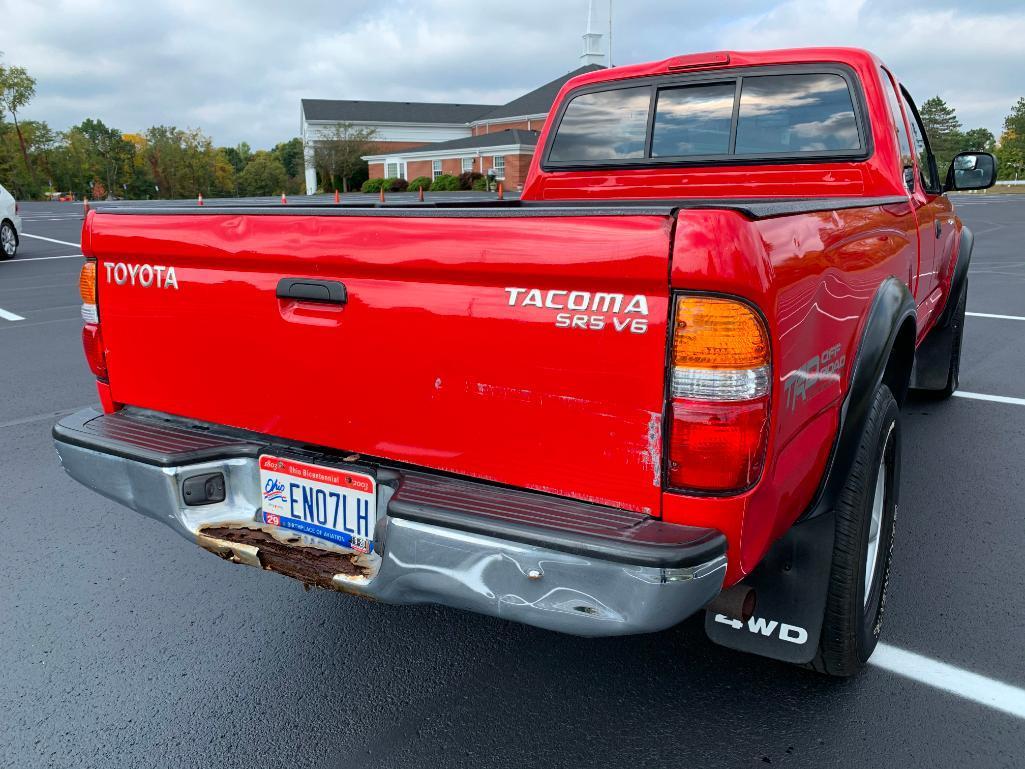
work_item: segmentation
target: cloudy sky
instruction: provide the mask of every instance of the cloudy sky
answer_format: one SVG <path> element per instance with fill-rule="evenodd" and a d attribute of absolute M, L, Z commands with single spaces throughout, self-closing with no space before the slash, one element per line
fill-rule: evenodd
<path fill-rule="evenodd" d="M 139 3 L 114 0 L 0 0 L 3 63 L 24 65 L 38 81 L 37 96 L 24 114 L 62 129 L 93 116 L 128 132 L 163 123 L 203 129 L 219 144 L 232 145 L 244 140 L 257 149 L 298 134 L 300 97 L 502 103 L 577 66 L 588 0 L 334 0 L 330 2 L 242 0 L 148 0 Z M 1010 106 L 1025 93 L 1025 2 L 1021 0 L 732 0 L 613 0 L 615 64 L 634 63 L 697 51 L 839 44 L 869 47 L 888 62 L 919 102 L 937 93 L 954 105 L 966 127 L 985 126 L 998 135 Z M 606 29 L 608 0 L 595 0 L 602 32 Z"/>

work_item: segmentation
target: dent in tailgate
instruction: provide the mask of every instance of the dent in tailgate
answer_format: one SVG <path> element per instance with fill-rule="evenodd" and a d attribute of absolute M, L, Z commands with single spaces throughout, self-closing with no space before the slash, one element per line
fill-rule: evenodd
<path fill-rule="evenodd" d="M 174 266 L 178 290 L 102 282 L 100 303 L 112 393 L 115 401 L 317 444 L 641 511 L 658 512 L 670 222 L 666 216 L 649 215 L 449 219 L 444 218 L 223 215 L 92 215 L 91 247 L 100 260 Z M 278 299 L 274 289 L 282 276 L 328 279 L 344 283 L 348 301 L 342 306 Z"/>

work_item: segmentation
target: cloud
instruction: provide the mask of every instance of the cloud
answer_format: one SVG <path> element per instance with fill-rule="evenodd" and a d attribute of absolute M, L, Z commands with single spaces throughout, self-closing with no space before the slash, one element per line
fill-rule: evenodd
<path fill-rule="evenodd" d="M 222 145 L 246 140 L 255 147 L 265 147 L 298 134 L 300 98 L 350 98 L 503 103 L 577 66 L 586 11 L 585 0 L 488 0 L 351 0 L 328 2 L 149 0 L 145 4 L 96 0 L 0 0 L 5 63 L 24 65 L 38 79 L 37 96 L 25 114 L 62 129 L 93 116 L 129 132 L 160 123 L 201 128 Z M 937 92 L 955 106 L 966 126 L 983 125 L 998 133 L 1003 117 L 1023 90 L 1019 74 L 1024 66 L 1025 11 L 1019 2 L 914 0 L 895 6 L 881 0 L 833 2 L 742 0 L 715 4 L 685 0 L 614 0 L 614 57 L 617 64 L 651 60 L 694 51 L 836 44 L 867 45 L 883 56 L 920 102 Z M 600 31 L 606 32 L 605 0 L 598 0 Z"/>

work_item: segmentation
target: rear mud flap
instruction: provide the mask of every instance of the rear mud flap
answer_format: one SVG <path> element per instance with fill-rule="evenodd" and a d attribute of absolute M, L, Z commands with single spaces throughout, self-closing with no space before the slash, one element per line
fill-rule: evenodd
<path fill-rule="evenodd" d="M 835 520 L 830 511 L 793 526 L 787 534 L 772 547 L 762 562 L 742 583 L 756 590 L 756 603 L 753 616 L 746 621 L 706 609 L 705 630 L 710 640 L 722 646 L 791 663 L 802 664 L 811 662 L 816 654 L 822 627 L 832 561 Z"/>

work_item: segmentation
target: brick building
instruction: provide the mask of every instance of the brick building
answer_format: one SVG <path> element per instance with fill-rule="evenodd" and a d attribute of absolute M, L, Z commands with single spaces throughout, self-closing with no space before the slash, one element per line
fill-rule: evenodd
<path fill-rule="evenodd" d="M 443 173 L 457 175 L 465 170 L 487 174 L 491 169 L 509 190 L 521 188 L 537 143 L 538 134 L 561 87 L 572 77 L 604 67 L 605 55 L 600 49 L 601 34 L 594 32 L 592 9 L 589 5 L 588 26 L 584 38 L 584 51 L 580 58 L 581 66 L 503 105 L 305 99 L 301 100 L 301 135 L 306 149 L 342 124 L 375 129 L 375 153 L 365 156 L 371 178 L 398 177 L 410 180 L 422 176 L 434 178 Z M 310 195 L 317 189 L 317 175 L 307 150 L 306 187 Z"/>

